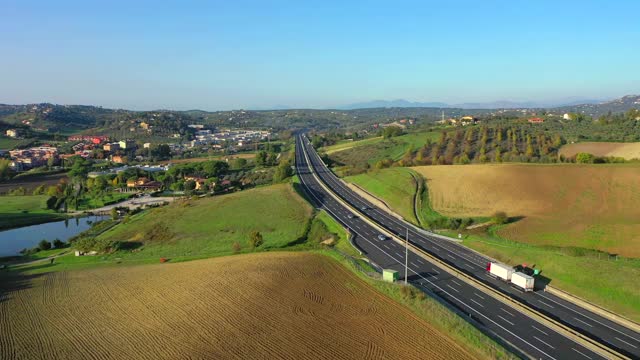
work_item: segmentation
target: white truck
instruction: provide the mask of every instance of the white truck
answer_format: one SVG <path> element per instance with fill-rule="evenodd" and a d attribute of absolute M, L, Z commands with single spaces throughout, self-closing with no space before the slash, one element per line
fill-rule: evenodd
<path fill-rule="evenodd" d="M 525 274 L 520 272 L 514 272 L 511 277 L 511 283 L 518 288 L 526 292 L 533 291 L 534 287 L 534 281 L 535 281 L 534 277 Z"/>
<path fill-rule="evenodd" d="M 494 262 L 489 262 L 486 269 L 489 273 L 491 275 L 498 278 L 508 282 L 511 281 L 512 275 L 514 272 L 513 268 L 506 265 Z"/>

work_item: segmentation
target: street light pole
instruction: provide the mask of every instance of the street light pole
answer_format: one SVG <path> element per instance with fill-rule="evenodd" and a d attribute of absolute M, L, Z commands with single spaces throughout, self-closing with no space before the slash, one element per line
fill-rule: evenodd
<path fill-rule="evenodd" d="M 406 231 L 405 244 L 405 274 L 404 278 L 405 282 L 405 285 L 407 285 L 408 269 L 408 240 L 409 232 L 407 227 Z"/>

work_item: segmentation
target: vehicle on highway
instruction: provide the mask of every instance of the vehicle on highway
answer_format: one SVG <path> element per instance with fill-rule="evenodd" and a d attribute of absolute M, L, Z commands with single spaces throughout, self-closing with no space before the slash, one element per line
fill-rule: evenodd
<path fill-rule="evenodd" d="M 363 211 L 369 210 L 368 209 L 368 207 L 367 206 L 363 206 L 359 209 Z"/>
<path fill-rule="evenodd" d="M 379 234 L 378 237 L 379 240 L 383 241 L 387 240 L 387 237 L 385 235 L 381 234 Z"/>
<path fill-rule="evenodd" d="M 355 217 L 355 215 L 351 213 L 350 213 L 346 216 L 350 219 L 354 219 Z"/>

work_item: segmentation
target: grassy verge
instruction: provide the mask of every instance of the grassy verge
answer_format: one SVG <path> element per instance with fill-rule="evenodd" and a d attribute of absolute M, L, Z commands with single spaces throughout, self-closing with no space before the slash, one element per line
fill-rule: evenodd
<path fill-rule="evenodd" d="M 48 197 L 43 195 L 35 196 L 2 196 L 0 199 L 0 230 L 4 230 L 8 229 L 54 221 L 63 220 L 66 216 L 62 214 L 46 209 L 46 201 Z"/>

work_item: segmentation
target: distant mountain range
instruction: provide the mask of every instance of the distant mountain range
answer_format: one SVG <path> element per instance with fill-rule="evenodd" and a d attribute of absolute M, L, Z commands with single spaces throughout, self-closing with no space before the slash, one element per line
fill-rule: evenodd
<path fill-rule="evenodd" d="M 553 102 L 526 102 L 504 101 L 485 102 L 467 103 L 451 104 L 440 102 L 412 102 L 401 98 L 396 100 L 379 100 L 350 104 L 338 107 L 338 109 L 347 110 L 373 108 L 388 108 L 419 107 L 442 108 L 480 109 L 504 109 L 527 108 L 550 108 L 589 104 L 597 104 L 602 102 L 602 100 L 588 99 L 577 99 Z"/>

